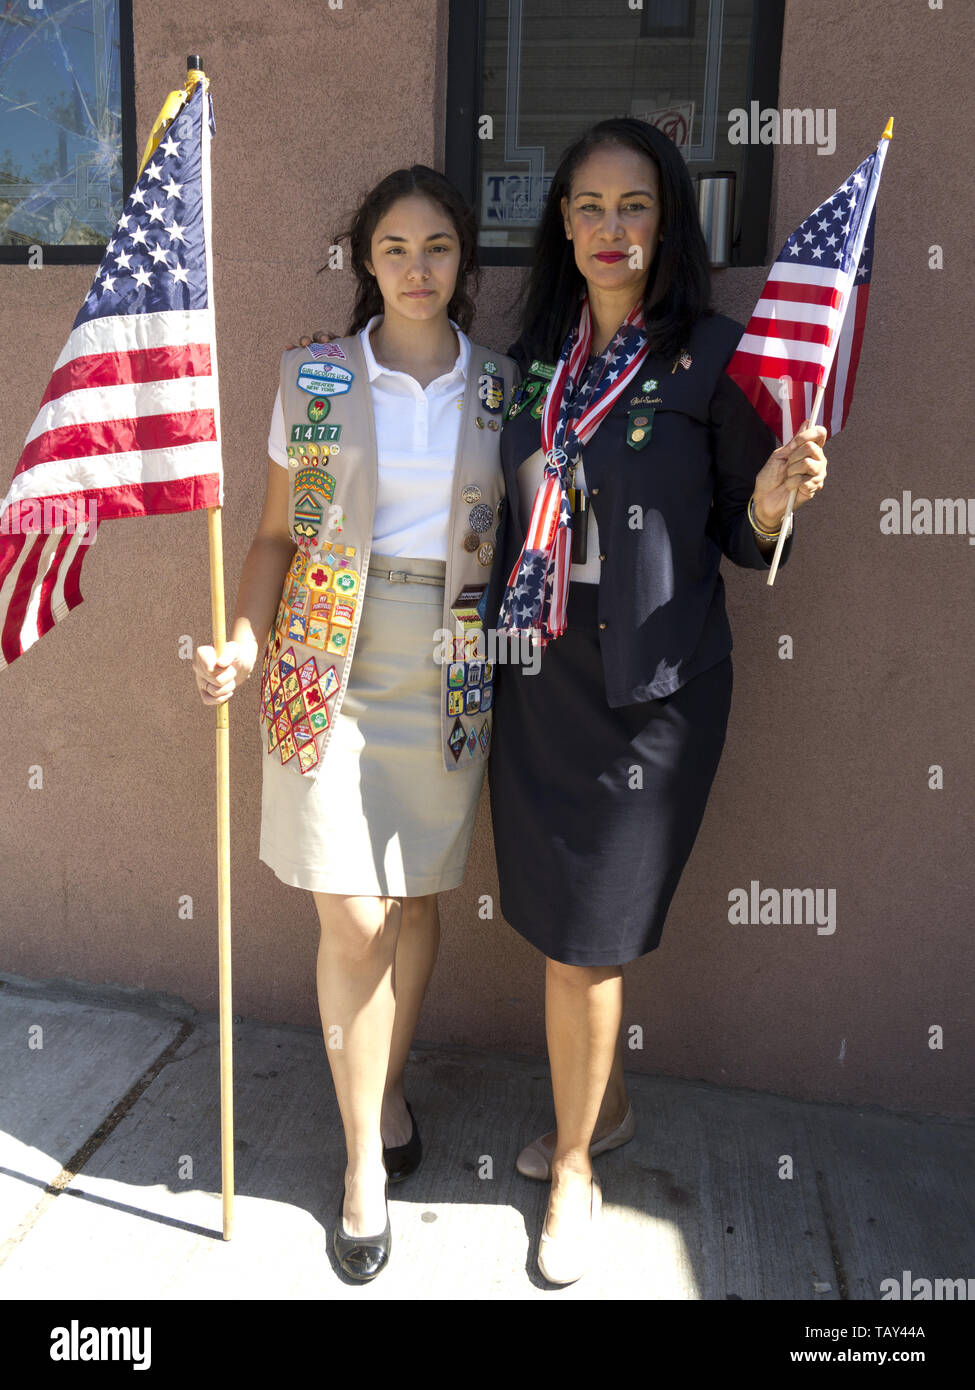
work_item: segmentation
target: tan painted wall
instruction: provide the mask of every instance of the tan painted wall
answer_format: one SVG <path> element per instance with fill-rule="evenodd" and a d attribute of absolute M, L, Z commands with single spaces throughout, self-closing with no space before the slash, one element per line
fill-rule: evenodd
<path fill-rule="evenodd" d="M 933 13 L 923 0 L 788 3 L 779 106 L 836 107 L 838 139 L 832 158 L 802 146 L 777 151 L 772 248 L 868 154 L 892 110 L 897 126 L 881 193 L 873 296 L 852 422 L 831 445 L 827 490 L 799 514 L 793 559 L 771 591 L 758 573 L 724 567 L 735 639 L 735 694 L 728 743 L 705 820 L 658 950 L 629 968 L 626 1020 L 645 1031 L 632 1068 L 813 1098 L 970 1114 L 972 911 L 972 551 L 963 536 L 881 536 L 879 502 L 906 489 L 927 498 L 969 495 L 972 284 L 968 247 L 975 200 L 964 170 L 975 10 L 952 0 Z M 82 607 L 0 678 L 5 738 L 0 802 L 2 969 L 36 977 L 63 976 L 173 992 L 202 1008 L 216 1007 L 213 714 L 201 706 L 178 637 L 210 638 L 204 513 L 106 525 L 84 566 Z M 315 270 L 356 196 L 395 164 L 441 157 L 446 32 L 443 0 L 347 0 L 341 16 L 320 0 L 135 3 L 139 141 L 190 50 L 200 49 L 213 83 L 219 138 L 214 142 L 215 267 L 227 487 L 224 530 L 229 605 L 263 500 L 266 434 L 280 348 L 301 328 L 345 328 L 350 276 Z M 260 759 L 256 679 L 231 703 L 235 1013 L 314 1025 L 317 921 L 310 895 L 284 887 L 258 859 Z M 500 920 L 479 920 L 477 898 L 497 891 L 485 794 L 465 884 L 443 898 L 443 952 L 419 1030 L 424 1040 L 542 1053 L 542 959 Z M 0 481 L 6 486 L 49 373 L 91 279 L 91 268 L 0 268 Z M 838 928 L 729 926 L 727 892 L 755 879 L 763 886 L 835 888 Z M 486 272 L 476 334 L 503 349 L 509 341 L 516 271 Z M 746 319 L 765 277 L 759 269 L 718 273 L 715 298 L 722 310 Z M 928 270 L 928 245 L 944 245 L 946 269 Z M 31 764 L 43 766 L 44 790 L 25 790 Z M 928 789 L 928 766 L 944 766 L 944 790 Z M 780 634 L 793 636 L 794 660 L 778 659 Z M 193 895 L 193 921 L 176 916 L 181 894 Z M 944 1027 L 944 1049 L 928 1048 L 930 1026 Z"/>

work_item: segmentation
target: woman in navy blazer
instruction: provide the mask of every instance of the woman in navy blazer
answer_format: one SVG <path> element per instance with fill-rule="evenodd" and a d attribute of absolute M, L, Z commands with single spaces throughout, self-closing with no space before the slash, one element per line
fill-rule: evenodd
<path fill-rule="evenodd" d="M 743 326 L 710 310 L 710 274 L 691 181 L 680 152 L 662 132 L 633 119 L 613 119 L 595 127 L 568 150 L 553 180 L 542 220 L 517 343 L 509 351 L 525 374 L 503 425 L 501 444 L 508 504 L 493 595 L 497 600 L 521 553 L 544 463 L 541 441 L 547 391 L 564 345 L 587 299 L 592 331 L 589 357 L 564 395 L 566 407 L 620 373 L 628 359 L 622 325 L 641 310 L 650 352 L 579 453 L 573 500 L 574 543 L 564 632 L 546 645 L 537 675 L 499 664 L 496 676 L 494 749 L 488 765 L 503 917 L 546 956 L 546 1025 L 557 1128 L 521 1151 L 518 1170 L 553 1184 L 538 1253 L 539 1268 L 552 1283 L 570 1283 L 585 1271 L 601 1195 L 592 1175 L 591 1157 L 633 1136 L 620 1046 L 624 964 L 656 948 L 672 896 L 695 840 L 723 747 L 732 692 L 731 639 L 719 566 L 722 555 L 742 566 L 767 571 L 792 488 L 797 509 L 823 488 L 825 429 L 804 428 L 782 448 L 725 370 Z"/>

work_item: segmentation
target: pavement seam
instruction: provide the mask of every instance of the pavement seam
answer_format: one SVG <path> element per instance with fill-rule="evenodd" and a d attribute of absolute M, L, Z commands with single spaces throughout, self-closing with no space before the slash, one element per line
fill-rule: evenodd
<path fill-rule="evenodd" d="M 163 1068 L 173 1059 L 175 1054 L 197 1026 L 190 1022 L 183 1022 L 178 1033 L 134 1083 L 74 1154 L 69 1158 L 51 1181 L 45 1185 L 45 1192 L 0 1248 L 0 1268 L 55 1200 L 70 1184 L 97 1150 L 104 1144 Z"/>
<path fill-rule="evenodd" d="M 849 1300 L 848 1283 L 839 1246 L 834 1232 L 831 1208 L 825 1183 L 825 1176 L 821 1170 L 816 1167 L 815 1174 L 817 1193 L 820 1201 L 821 1209 L 840 1300 Z"/>

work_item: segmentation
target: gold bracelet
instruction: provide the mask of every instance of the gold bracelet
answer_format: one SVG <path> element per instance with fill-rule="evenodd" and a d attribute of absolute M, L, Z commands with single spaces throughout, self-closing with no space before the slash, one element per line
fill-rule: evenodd
<path fill-rule="evenodd" d="M 776 540 L 781 532 L 781 523 L 778 530 L 773 533 L 766 530 L 757 522 L 757 518 L 754 511 L 754 493 L 749 500 L 747 511 L 750 524 L 754 532 L 766 540 Z"/>

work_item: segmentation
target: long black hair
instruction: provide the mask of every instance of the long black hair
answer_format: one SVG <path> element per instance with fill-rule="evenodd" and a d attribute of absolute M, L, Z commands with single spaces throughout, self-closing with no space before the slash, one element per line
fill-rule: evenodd
<path fill-rule="evenodd" d="M 523 356 L 555 363 L 575 318 L 586 283 L 575 262 L 573 244 L 566 238 L 561 203 L 562 196 L 569 198 L 574 171 L 596 149 L 611 145 L 627 147 L 652 160 L 658 171 L 663 241 L 658 244 L 649 271 L 644 297 L 644 316 L 652 351 L 669 357 L 686 345 L 694 321 L 713 312 L 710 303 L 711 285 L 706 245 L 701 229 L 693 185 L 684 160 L 675 144 L 657 128 L 633 118 L 610 118 L 595 125 L 566 150 L 553 179 L 535 241 L 533 265 L 521 301 L 519 347 Z"/>
<path fill-rule="evenodd" d="M 376 279 L 366 268 L 365 261 L 370 258 L 372 237 L 378 223 L 393 204 L 403 197 L 420 194 L 436 202 L 451 220 L 460 244 L 460 260 L 455 290 L 448 306 L 448 315 L 465 333 L 469 332 L 474 316 L 474 299 L 479 283 L 479 268 L 477 256 L 477 230 L 474 212 L 462 195 L 444 175 L 425 165 L 415 164 L 410 167 L 396 170 L 387 176 L 368 193 L 356 211 L 349 227 L 336 241 L 349 241 L 353 268 L 357 282 L 357 291 L 347 334 L 351 336 L 361 331 L 374 315 L 383 314 L 383 298 Z"/>

